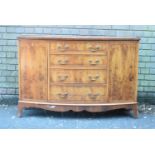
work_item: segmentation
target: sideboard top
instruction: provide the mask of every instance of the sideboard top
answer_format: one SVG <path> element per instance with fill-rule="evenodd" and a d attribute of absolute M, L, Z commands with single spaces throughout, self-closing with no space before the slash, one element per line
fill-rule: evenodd
<path fill-rule="evenodd" d="M 36 35 L 22 35 L 17 38 L 19 39 L 36 39 L 51 40 L 95 40 L 99 41 L 106 40 L 114 40 L 125 41 L 123 40 L 128 41 L 132 40 L 136 41 L 138 41 L 141 39 L 137 37 L 113 37 L 97 36 L 64 36 L 56 35 L 58 36 L 52 35 L 38 35 L 40 36 Z"/>

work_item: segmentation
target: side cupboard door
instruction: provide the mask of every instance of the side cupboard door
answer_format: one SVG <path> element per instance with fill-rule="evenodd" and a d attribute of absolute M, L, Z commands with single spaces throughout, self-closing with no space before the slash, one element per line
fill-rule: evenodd
<path fill-rule="evenodd" d="M 113 41 L 115 42 L 111 42 L 109 46 L 110 53 L 109 54 L 109 100 L 112 102 L 136 102 L 137 100 L 137 79 L 138 65 L 137 67 L 138 61 L 138 41 Z"/>
<path fill-rule="evenodd" d="M 47 84 L 48 80 L 47 79 L 47 64 L 48 46 L 48 42 L 40 40 L 30 40 L 22 39 L 20 40 L 19 41 L 19 87 L 20 87 L 19 91 L 19 95 L 20 99 L 31 100 L 47 100 L 47 93 L 48 89 Z"/>

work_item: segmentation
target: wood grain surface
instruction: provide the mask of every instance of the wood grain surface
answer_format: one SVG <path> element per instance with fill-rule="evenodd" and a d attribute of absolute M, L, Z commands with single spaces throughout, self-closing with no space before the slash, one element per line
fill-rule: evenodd
<path fill-rule="evenodd" d="M 55 103 L 60 105 L 51 111 L 66 111 L 70 110 L 77 111 L 82 111 L 84 110 L 92 112 L 98 112 L 121 108 L 132 109 L 135 117 L 138 117 L 137 102 L 137 89 L 138 67 L 138 52 L 139 38 L 115 38 L 93 37 L 86 37 L 82 38 L 76 37 L 57 38 L 45 36 L 46 37 L 31 37 L 23 36 L 19 38 L 19 89 L 20 91 L 18 108 L 19 110 L 19 115 L 21 115 L 23 109 L 33 107 L 51 110 L 50 106 L 56 106 Z"/>

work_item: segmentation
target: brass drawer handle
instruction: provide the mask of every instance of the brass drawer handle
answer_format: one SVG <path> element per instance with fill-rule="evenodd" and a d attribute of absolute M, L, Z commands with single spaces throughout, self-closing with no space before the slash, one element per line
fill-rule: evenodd
<path fill-rule="evenodd" d="M 96 81 L 99 77 L 99 75 L 93 76 L 89 75 L 91 76 L 88 76 L 91 82 L 92 81 Z"/>
<path fill-rule="evenodd" d="M 64 99 L 68 97 L 68 93 L 60 93 L 58 94 L 57 94 L 59 98 L 60 98 Z"/>
<path fill-rule="evenodd" d="M 100 61 L 99 60 L 93 61 L 94 60 L 89 60 L 89 64 L 92 65 L 96 65 L 100 63 Z"/>
<path fill-rule="evenodd" d="M 62 52 L 63 52 L 69 49 L 69 45 L 67 44 L 63 46 L 59 44 L 58 43 L 57 48 L 58 50 Z"/>
<path fill-rule="evenodd" d="M 98 94 L 90 94 L 92 93 L 88 94 L 89 98 L 94 100 L 95 99 L 101 94 L 96 93 Z"/>
<path fill-rule="evenodd" d="M 90 52 L 95 52 L 100 50 L 101 48 L 101 47 L 97 45 L 96 47 L 89 47 Z"/>
<path fill-rule="evenodd" d="M 60 76 L 62 75 L 58 76 L 59 81 L 65 81 L 68 77 L 68 75 Z"/>
<path fill-rule="evenodd" d="M 58 60 L 58 64 L 62 65 L 66 65 L 68 62 L 68 60 Z"/>

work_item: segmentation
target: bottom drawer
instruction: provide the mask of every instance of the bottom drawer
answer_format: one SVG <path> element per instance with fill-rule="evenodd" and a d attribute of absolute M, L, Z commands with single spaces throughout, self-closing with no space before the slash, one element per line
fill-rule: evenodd
<path fill-rule="evenodd" d="M 97 101 L 105 101 L 106 99 L 106 89 L 105 85 L 103 86 L 56 86 L 52 85 L 50 88 L 49 96 L 49 100 L 66 101 Z"/>

